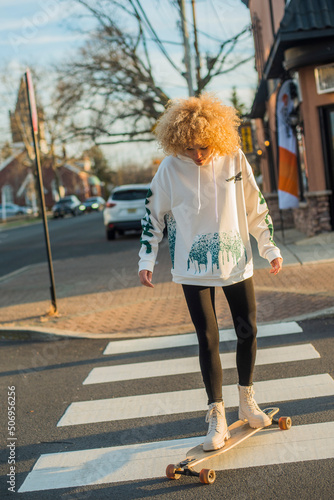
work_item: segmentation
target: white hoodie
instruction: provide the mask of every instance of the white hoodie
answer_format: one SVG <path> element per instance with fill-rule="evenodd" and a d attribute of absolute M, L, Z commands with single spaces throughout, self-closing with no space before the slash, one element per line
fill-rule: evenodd
<path fill-rule="evenodd" d="M 260 255 L 270 262 L 281 255 L 273 240 L 273 227 L 266 203 L 256 183 L 252 170 L 243 153 L 240 149 L 234 156 L 217 157 L 204 166 L 199 166 L 187 156 L 169 156 L 164 159 L 152 181 L 146 200 L 146 215 L 142 221 L 143 231 L 141 241 L 139 271 L 145 269 L 153 272 L 158 252 L 158 246 L 163 236 L 164 227 L 167 222 L 173 281 L 177 283 L 210 286 L 227 286 L 251 277 L 253 273 L 253 261 L 249 233 L 256 237 Z"/>

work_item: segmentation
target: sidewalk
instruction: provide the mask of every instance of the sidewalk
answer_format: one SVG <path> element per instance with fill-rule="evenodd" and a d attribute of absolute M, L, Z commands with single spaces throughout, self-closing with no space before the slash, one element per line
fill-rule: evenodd
<path fill-rule="evenodd" d="M 171 282 L 169 254 L 167 240 L 162 241 L 154 274 L 155 289 L 148 289 L 139 285 L 137 274 L 137 255 L 134 259 L 133 253 L 113 254 L 113 262 L 110 255 L 86 258 L 83 265 L 82 258 L 54 261 L 59 317 L 54 317 L 47 314 L 50 304 L 48 269 L 46 263 L 27 267 L 0 279 L 0 305 L 1 309 L 0 336 L 4 334 L 25 338 L 28 332 L 115 339 L 178 334 L 194 331 L 180 286 Z M 286 230 L 284 241 L 281 232 L 276 230 L 275 240 L 281 249 L 284 260 L 284 270 L 275 277 L 269 274 L 269 264 L 254 251 L 254 276 L 258 309 L 258 323 L 265 323 L 301 319 L 316 315 L 334 314 L 334 232 L 309 238 L 295 230 Z M 232 326 L 229 310 L 222 290 L 217 289 L 216 306 L 220 329 Z M 104 278 L 95 279 L 97 266 L 105 271 Z"/>

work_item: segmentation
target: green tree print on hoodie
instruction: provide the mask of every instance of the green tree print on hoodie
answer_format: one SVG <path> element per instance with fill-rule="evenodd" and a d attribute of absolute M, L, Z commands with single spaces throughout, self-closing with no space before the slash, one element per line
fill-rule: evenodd
<path fill-rule="evenodd" d="M 175 245 L 176 239 L 176 222 L 172 214 L 168 213 L 166 216 L 166 220 L 167 226 L 168 236 L 169 250 L 172 263 L 172 268 L 174 268 Z"/>
<path fill-rule="evenodd" d="M 194 241 L 190 250 L 188 260 L 188 270 L 190 269 L 190 265 L 192 262 L 196 269 L 196 264 L 197 262 L 198 273 L 202 272 L 200 266 L 204 264 L 206 271 L 208 264 L 208 254 L 211 254 L 212 266 L 212 272 L 214 271 L 213 267 L 215 266 L 219 270 L 219 254 L 221 251 L 223 262 L 225 262 L 225 252 L 226 254 L 227 262 L 230 262 L 230 258 L 232 258 L 234 264 L 237 264 L 240 259 L 244 256 L 247 263 L 247 256 L 245 247 L 241 238 L 240 234 L 230 231 L 231 232 L 210 233 L 197 236 Z"/>
<path fill-rule="evenodd" d="M 154 229 L 150 216 L 151 213 L 147 206 L 146 207 L 146 213 L 141 223 L 143 229 L 142 236 L 144 236 L 153 237 L 153 233 L 150 231 Z M 141 237 L 140 242 L 140 243 L 146 246 L 146 254 L 148 254 L 152 252 L 152 247 L 148 240 L 144 240 Z M 149 204 L 149 199 L 153 194 L 151 190 L 152 189 L 149 189 L 146 196 L 145 205 Z"/>
<path fill-rule="evenodd" d="M 269 217 L 268 213 L 265 218 L 265 221 L 268 227 L 270 234 L 270 240 L 273 245 L 277 246 L 274 240 L 273 239 L 274 230 L 273 225 L 270 218 Z M 260 191 L 259 192 L 260 204 L 264 204 L 267 206 L 265 199 Z"/>

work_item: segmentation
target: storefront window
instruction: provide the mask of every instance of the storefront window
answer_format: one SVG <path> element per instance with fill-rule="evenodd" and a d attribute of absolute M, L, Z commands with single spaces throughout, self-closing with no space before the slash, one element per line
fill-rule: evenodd
<path fill-rule="evenodd" d="M 327 189 L 334 193 L 334 105 L 330 105 L 319 108 L 320 123 L 321 129 L 321 134 L 325 167 Z M 330 200 L 330 204 L 332 227 L 334 227 L 334 198 L 332 193 Z"/>
<path fill-rule="evenodd" d="M 334 63 L 329 65 L 322 66 L 315 68 L 315 76 L 317 89 L 317 93 L 320 94 L 334 92 Z"/>

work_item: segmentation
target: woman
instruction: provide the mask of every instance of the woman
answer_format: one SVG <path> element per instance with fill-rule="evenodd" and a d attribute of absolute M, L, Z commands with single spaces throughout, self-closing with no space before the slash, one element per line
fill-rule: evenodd
<path fill-rule="evenodd" d="M 167 156 L 162 162 L 152 181 L 146 200 L 146 215 L 143 220 L 139 268 L 140 281 L 144 286 L 153 287 L 152 276 L 159 245 L 167 222 L 173 281 L 182 285 L 189 312 L 198 336 L 200 365 L 209 405 L 206 420 L 210 425 L 202 448 L 207 451 L 222 448 L 229 437 L 222 393 L 222 369 L 219 351 L 219 334 L 214 301 L 215 287 L 222 287 L 230 308 L 237 337 L 237 360 L 239 403 L 239 418 L 248 421 L 253 428 L 270 425 L 270 418 L 260 410 L 254 399 L 253 379 L 256 351 L 256 304 L 252 277 L 253 265 L 249 233 L 256 237 L 260 255 L 269 261 L 271 268 L 270 272 L 275 275 L 281 270 L 283 259 L 273 240 L 273 227 L 266 203 L 256 184 L 251 167 L 239 147 L 238 120 L 235 109 L 223 105 L 217 98 L 207 94 L 202 96 L 170 101 L 167 108 L 158 121 L 155 130 L 157 139 Z"/>

